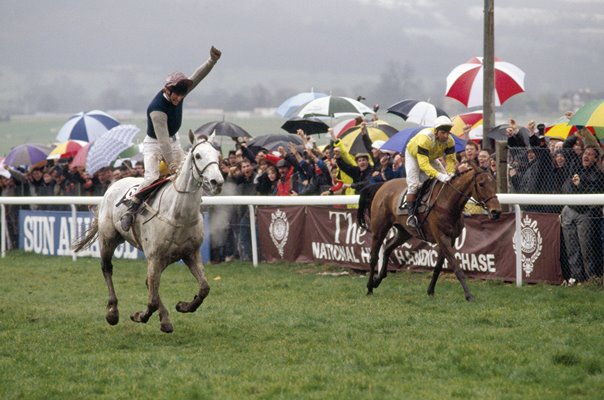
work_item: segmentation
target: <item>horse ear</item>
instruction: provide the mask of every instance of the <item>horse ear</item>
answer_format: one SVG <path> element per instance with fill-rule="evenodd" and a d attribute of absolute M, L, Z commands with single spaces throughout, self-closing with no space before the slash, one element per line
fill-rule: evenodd
<path fill-rule="evenodd" d="M 195 136 L 192 130 L 190 128 L 189 131 L 189 139 L 192 145 L 193 144 L 195 143 Z"/>
<path fill-rule="evenodd" d="M 208 140 L 210 143 L 214 143 L 214 139 L 216 135 L 216 131 L 214 130 L 208 139 Z"/>

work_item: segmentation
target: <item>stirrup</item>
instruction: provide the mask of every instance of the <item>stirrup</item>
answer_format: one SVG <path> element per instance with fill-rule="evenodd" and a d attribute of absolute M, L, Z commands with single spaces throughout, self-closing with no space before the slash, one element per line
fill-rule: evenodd
<path fill-rule="evenodd" d="M 413 214 L 407 218 L 407 225 L 417 230 L 418 224 L 417 216 Z"/>

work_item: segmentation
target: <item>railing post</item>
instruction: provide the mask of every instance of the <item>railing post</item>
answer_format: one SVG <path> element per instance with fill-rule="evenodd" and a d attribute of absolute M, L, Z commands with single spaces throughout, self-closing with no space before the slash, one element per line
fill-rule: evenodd
<path fill-rule="evenodd" d="M 251 243 L 252 251 L 252 256 L 253 266 L 256 267 L 258 266 L 257 237 L 256 235 L 257 229 L 256 231 L 255 205 L 248 205 L 250 218 Z"/>
<path fill-rule="evenodd" d="M 514 239 L 516 247 L 516 286 L 521 288 L 522 284 L 522 248 L 521 225 L 521 215 L 522 215 L 519 203 L 514 205 L 515 213 L 515 232 Z"/>
<path fill-rule="evenodd" d="M 77 212 L 76 205 L 74 204 L 70 204 L 72 214 L 71 217 L 71 234 L 70 243 L 73 243 L 75 239 L 79 236 L 77 230 Z M 77 260 L 77 256 L 75 251 L 72 251 L 72 260 L 75 261 Z"/>
<path fill-rule="evenodd" d="M 6 211 L 5 206 L 4 204 L 0 204 L 1 209 L 0 212 L 1 225 L 0 232 L 1 236 L 2 236 L 0 240 L 1 256 L 3 259 L 6 255 L 6 237 L 7 233 L 6 222 Z"/>

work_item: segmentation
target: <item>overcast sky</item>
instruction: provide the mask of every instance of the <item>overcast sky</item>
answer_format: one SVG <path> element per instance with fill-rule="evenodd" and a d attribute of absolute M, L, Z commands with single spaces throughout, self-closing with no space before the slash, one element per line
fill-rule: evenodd
<path fill-rule="evenodd" d="M 168 72 L 180 70 L 188 74 L 207 57 L 209 46 L 214 45 L 223 50 L 223 59 L 204 84 L 208 87 L 246 88 L 259 84 L 269 87 L 287 84 L 291 88 L 327 91 L 344 84 L 354 85 L 354 80 L 375 80 L 390 61 L 413 65 L 417 75 L 441 83 L 444 95 L 446 76 L 455 66 L 483 53 L 483 0 L 157 0 L 77 0 L 1 0 L 0 5 L 0 75 L 3 84 L 0 93 L 24 84 L 25 80 L 40 79 L 60 71 L 75 79 L 85 79 L 87 71 L 98 72 L 110 80 L 112 71 L 126 71 L 152 77 L 159 88 Z M 595 91 L 604 91 L 604 0 L 495 0 L 495 55 L 514 64 L 526 71 L 526 90 L 561 92 L 590 86 Z M 88 82 L 94 88 L 107 82 Z"/>

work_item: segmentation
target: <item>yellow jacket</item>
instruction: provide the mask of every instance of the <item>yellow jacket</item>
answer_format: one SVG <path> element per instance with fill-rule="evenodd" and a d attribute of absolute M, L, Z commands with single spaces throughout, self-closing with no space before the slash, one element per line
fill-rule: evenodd
<path fill-rule="evenodd" d="M 434 178 L 438 175 L 438 171 L 431 166 L 431 161 L 435 160 L 444 156 L 446 161 L 446 170 L 450 175 L 455 173 L 456 158 L 455 153 L 455 143 L 453 138 L 450 133 L 447 143 L 442 143 L 436 139 L 433 128 L 425 128 L 416 134 L 408 143 L 406 149 L 413 157 L 417 159 L 419 168 L 428 176 Z"/>

